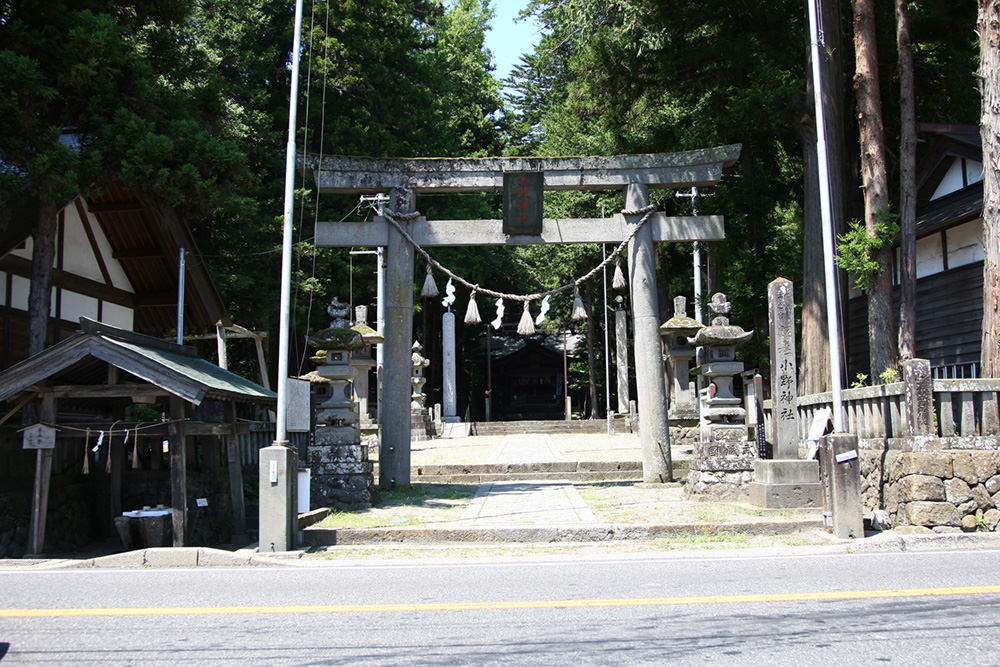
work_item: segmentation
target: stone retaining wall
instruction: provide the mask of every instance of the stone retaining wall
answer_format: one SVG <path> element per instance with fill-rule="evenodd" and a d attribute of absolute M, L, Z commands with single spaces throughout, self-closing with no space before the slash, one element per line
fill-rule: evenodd
<path fill-rule="evenodd" d="M 894 527 L 911 526 L 918 532 L 996 531 L 1000 522 L 1000 451 L 969 450 L 899 451 L 882 446 L 860 450 L 861 493 L 864 512 L 880 514 Z"/>

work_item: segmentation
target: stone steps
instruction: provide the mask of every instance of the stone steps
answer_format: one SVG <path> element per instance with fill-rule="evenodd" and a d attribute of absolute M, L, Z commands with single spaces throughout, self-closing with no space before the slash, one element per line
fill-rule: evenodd
<path fill-rule="evenodd" d="M 601 481 L 642 480 L 642 463 L 635 461 L 612 461 L 608 462 L 558 462 L 542 463 L 443 465 L 411 466 L 411 483 L 438 484 L 479 484 L 492 481 L 538 480 Z M 674 480 L 682 480 L 688 473 L 688 461 L 674 461 L 673 466 Z M 373 476 L 378 479 L 377 463 Z"/>
<path fill-rule="evenodd" d="M 470 435 L 496 435 L 545 433 L 549 434 L 566 433 L 584 433 L 607 434 L 607 421 L 602 419 L 598 420 L 589 420 L 541 420 L 478 422 L 471 422 L 470 427 Z M 616 418 L 615 423 L 615 433 L 630 433 L 629 424 L 627 418 Z"/>

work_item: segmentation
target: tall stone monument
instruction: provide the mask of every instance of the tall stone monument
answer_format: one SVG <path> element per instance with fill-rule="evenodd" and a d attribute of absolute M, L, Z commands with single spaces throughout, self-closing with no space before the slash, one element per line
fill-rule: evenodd
<path fill-rule="evenodd" d="M 310 337 L 309 344 L 319 349 L 321 362 L 316 373 L 330 381 L 330 397 L 316 407 L 314 439 L 309 448 L 309 463 L 311 470 L 311 496 L 317 503 L 342 509 L 358 509 L 368 507 L 378 498 L 373 477 L 373 464 L 368 459 L 368 447 L 361 444 L 359 426 L 359 409 L 353 398 L 352 382 L 355 370 L 352 366 L 352 355 L 367 346 L 362 335 L 350 327 L 344 316 L 348 310 L 335 298 L 328 311 L 333 317 L 330 327 Z"/>
<path fill-rule="evenodd" d="M 630 412 L 629 377 L 629 361 L 627 327 L 627 315 L 624 305 L 624 300 L 623 296 L 616 296 L 615 301 L 615 331 L 616 353 L 617 391 L 618 414 L 626 414 Z"/>
<path fill-rule="evenodd" d="M 697 369 L 707 390 L 703 415 L 706 421 L 695 447 L 684 489 L 686 494 L 726 499 L 744 499 L 752 476 L 751 472 L 755 455 L 753 443 L 749 440 L 742 400 L 733 393 L 733 377 L 743 371 L 743 363 L 735 360 L 735 345 L 749 341 L 753 334 L 729 323 L 730 304 L 723 293 L 715 293 L 708 307 L 716 314 L 710 325 L 699 330 L 696 335 L 688 340 L 691 345 L 703 347 L 706 361 Z"/>
<path fill-rule="evenodd" d="M 803 460 L 798 458 L 799 440 L 799 428 L 796 404 L 797 390 L 795 340 L 795 323 L 793 283 L 783 278 L 778 278 L 768 285 L 772 412 L 771 431 L 774 459 L 759 459 L 754 462 L 754 482 L 750 488 L 750 502 L 760 507 L 771 508 L 805 508 L 822 506 L 822 492 L 819 480 L 819 469 L 817 460 Z"/>

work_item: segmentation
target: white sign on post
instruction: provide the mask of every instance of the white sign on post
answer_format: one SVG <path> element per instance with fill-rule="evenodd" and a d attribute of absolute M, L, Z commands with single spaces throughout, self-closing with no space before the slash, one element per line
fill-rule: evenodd
<path fill-rule="evenodd" d="M 37 424 L 21 429 L 23 439 L 22 444 L 23 449 L 54 449 L 57 429 L 43 424 Z"/>

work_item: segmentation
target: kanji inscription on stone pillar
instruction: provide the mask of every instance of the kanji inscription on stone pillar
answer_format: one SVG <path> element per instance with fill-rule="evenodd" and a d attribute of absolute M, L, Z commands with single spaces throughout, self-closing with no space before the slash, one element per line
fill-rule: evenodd
<path fill-rule="evenodd" d="M 793 283 L 783 278 L 778 278 L 768 285 L 771 375 L 772 421 L 773 425 L 772 434 L 775 459 L 798 459 L 798 418 L 796 406 L 797 387 L 795 341 L 795 323 Z"/>

